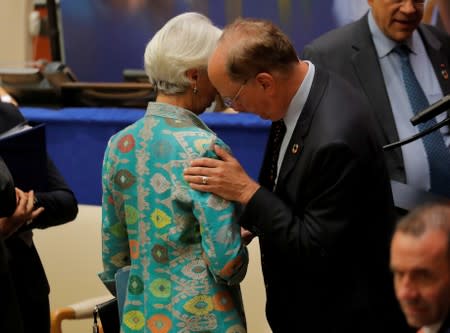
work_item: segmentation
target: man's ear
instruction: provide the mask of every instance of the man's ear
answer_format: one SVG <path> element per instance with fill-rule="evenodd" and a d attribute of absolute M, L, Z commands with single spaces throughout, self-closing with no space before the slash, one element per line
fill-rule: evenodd
<path fill-rule="evenodd" d="M 263 73 L 258 73 L 255 78 L 255 79 L 260 86 L 265 90 L 270 89 L 272 89 L 274 85 L 274 80 L 272 75 L 268 73 L 262 72 Z"/>

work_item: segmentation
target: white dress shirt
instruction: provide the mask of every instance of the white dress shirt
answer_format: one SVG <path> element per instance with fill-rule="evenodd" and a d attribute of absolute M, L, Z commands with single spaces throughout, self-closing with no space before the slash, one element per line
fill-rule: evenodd
<path fill-rule="evenodd" d="M 441 322 L 428 326 L 424 326 L 423 329 L 423 333 L 437 333 L 439 330 L 442 324 L 442 322 Z"/>

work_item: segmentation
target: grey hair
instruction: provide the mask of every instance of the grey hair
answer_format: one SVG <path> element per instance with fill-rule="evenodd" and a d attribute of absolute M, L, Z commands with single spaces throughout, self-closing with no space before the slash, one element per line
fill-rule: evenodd
<path fill-rule="evenodd" d="M 416 208 L 398 221 L 394 232 L 400 232 L 411 235 L 415 237 L 419 237 L 429 230 L 439 230 L 445 233 L 448 239 L 448 247 L 447 251 L 450 257 L 450 201 L 446 202 L 438 202 L 425 204 Z"/>
<path fill-rule="evenodd" d="M 167 22 L 153 37 L 148 43 L 145 50 L 144 57 L 145 70 L 150 82 L 161 92 L 168 95 L 172 95 L 185 92 L 189 86 L 190 82 L 186 75 L 187 70 L 195 68 L 200 69 L 207 68 L 208 59 L 214 50 L 221 34 L 221 30 L 212 24 L 211 20 L 202 14 L 194 12 L 187 12 L 174 17 Z"/>

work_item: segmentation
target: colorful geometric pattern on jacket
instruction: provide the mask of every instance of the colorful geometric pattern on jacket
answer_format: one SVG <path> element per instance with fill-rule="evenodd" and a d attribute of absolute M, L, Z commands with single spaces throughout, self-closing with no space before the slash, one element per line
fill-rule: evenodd
<path fill-rule="evenodd" d="M 122 319 L 121 332 L 183 333 L 198 332 L 242 333 L 247 331 L 239 285 L 245 275 L 248 262 L 247 251 L 240 238 L 240 228 L 235 219 L 233 204 L 214 195 L 193 190 L 183 179 L 183 172 L 192 159 L 203 157 L 217 158 L 213 150 L 214 143 L 229 149 L 196 115 L 184 109 L 160 103 L 150 103 L 144 117 L 111 137 L 105 152 L 102 174 L 103 195 L 102 214 L 102 249 L 104 272 L 98 274 L 107 285 L 114 282 L 114 274 L 121 267 L 131 265 L 129 281 Z"/>

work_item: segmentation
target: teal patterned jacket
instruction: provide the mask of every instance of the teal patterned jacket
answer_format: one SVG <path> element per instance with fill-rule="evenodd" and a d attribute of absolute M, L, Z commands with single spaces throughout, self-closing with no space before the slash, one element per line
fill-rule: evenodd
<path fill-rule="evenodd" d="M 161 103 L 150 103 L 144 117 L 116 134 L 110 139 L 104 155 L 102 175 L 103 196 L 102 211 L 102 254 L 104 271 L 98 275 L 107 286 L 112 284 L 117 270 L 127 265 L 131 267 L 122 318 L 121 332 L 148 332 L 157 333 L 180 332 L 211 332 L 238 333 L 247 332 L 239 284 L 245 276 L 248 263 L 247 249 L 241 241 L 240 232 L 234 213 L 234 204 L 214 195 L 193 190 L 184 180 L 183 172 L 192 159 L 203 157 L 217 158 L 213 149 L 214 143 L 229 149 L 202 121 L 198 116 L 185 109 Z"/>

